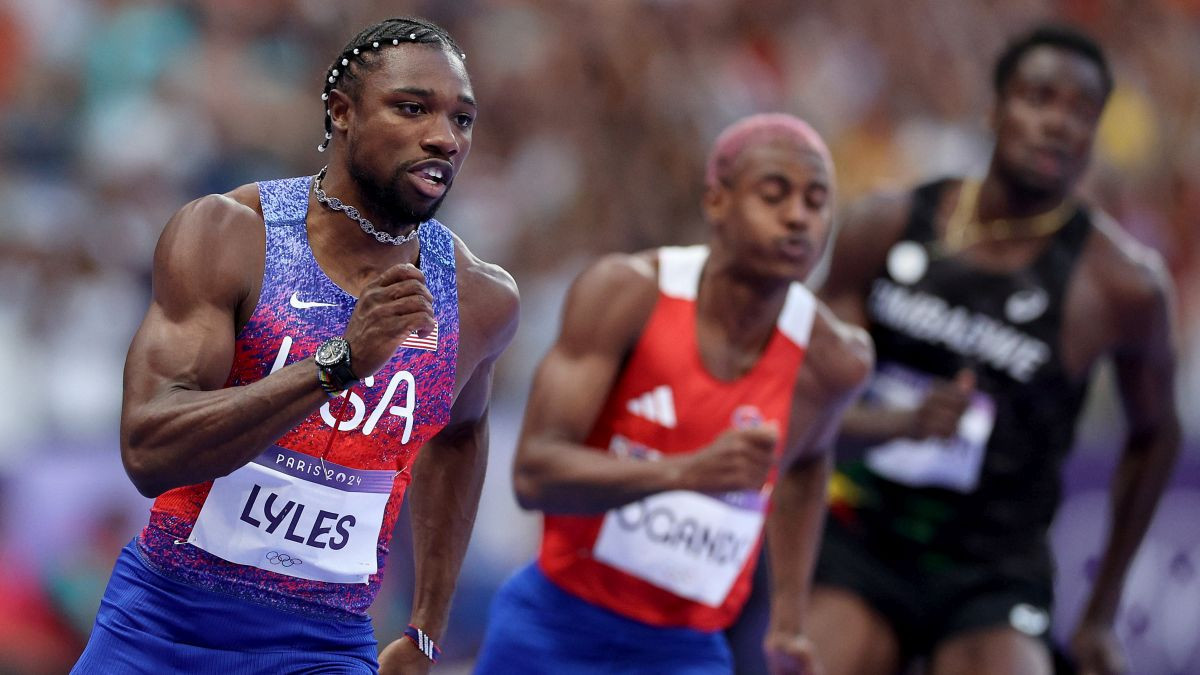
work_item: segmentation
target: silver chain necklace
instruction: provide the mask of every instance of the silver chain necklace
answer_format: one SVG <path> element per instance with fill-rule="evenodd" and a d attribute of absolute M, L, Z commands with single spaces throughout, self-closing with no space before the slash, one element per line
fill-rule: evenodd
<path fill-rule="evenodd" d="M 342 212 L 348 217 L 358 223 L 361 229 L 366 233 L 374 237 L 377 241 L 395 246 L 399 246 L 412 240 L 417 237 L 419 230 L 419 225 L 406 235 L 399 237 L 377 230 L 369 220 L 361 216 L 359 212 L 355 207 L 343 204 L 337 197 L 328 197 L 322 188 L 322 181 L 328 171 L 325 165 L 313 179 L 313 189 L 318 202 L 329 209 Z"/>

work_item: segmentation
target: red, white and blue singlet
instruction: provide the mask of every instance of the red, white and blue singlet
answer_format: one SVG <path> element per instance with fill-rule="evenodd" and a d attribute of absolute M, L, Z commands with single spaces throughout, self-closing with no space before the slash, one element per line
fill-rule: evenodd
<path fill-rule="evenodd" d="M 382 369 L 356 385 L 344 400 L 335 398 L 310 415 L 250 463 L 226 477 L 165 492 L 153 503 L 149 523 L 136 541 L 139 555 L 150 569 L 177 582 L 293 612 L 332 618 L 363 617 L 377 593 L 391 535 L 419 448 L 447 423 L 452 400 L 459 329 L 453 235 L 435 220 L 420 224 L 420 265 L 434 300 L 437 332 L 428 339 L 407 339 Z M 357 300 L 333 283 L 318 266 L 308 242 L 306 222 L 311 177 L 301 177 L 258 184 L 266 228 L 265 272 L 257 308 L 236 339 L 236 356 L 226 386 L 250 384 L 288 364 L 307 358 L 325 339 L 342 335 Z"/>
<path fill-rule="evenodd" d="M 711 631 L 724 629 L 733 621 L 749 593 L 766 507 L 775 478 L 773 473 L 761 490 L 720 494 L 674 491 L 657 494 L 599 516 L 546 515 L 538 565 L 551 581 L 579 598 L 649 625 Z M 780 430 L 780 453 L 787 430 L 797 374 L 803 362 L 817 304 L 811 292 L 800 283 L 792 284 L 764 353 L 748 373 L 730 382 L 717 379 L 702 365 L 696 334 L 696 299 L 708 248 L 696 247 L 659 249 L 659 298 L 628 362 L 612 390 L 586 443 L 598 451 L 650 461 L 662 456 L 695 452 L 732 427 L 774 423 Z"/>

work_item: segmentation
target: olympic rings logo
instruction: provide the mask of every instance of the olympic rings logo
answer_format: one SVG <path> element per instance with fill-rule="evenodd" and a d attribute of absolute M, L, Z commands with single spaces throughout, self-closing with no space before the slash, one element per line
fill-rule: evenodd
<path fill-rule="evenodd" d="M 266 554 L 266 559 L 269 563 L 288 567 L 295 565 L 303 564 L 303 560 L 291 556 L 285 553 L 275 551 L 271 551 Z"/>

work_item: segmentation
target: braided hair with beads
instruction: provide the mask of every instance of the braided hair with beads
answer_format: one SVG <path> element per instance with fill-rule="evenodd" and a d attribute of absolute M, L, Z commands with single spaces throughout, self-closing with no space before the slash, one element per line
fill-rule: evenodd
<path fill-rule="evenodd" d="M 317 151 L 325 152 L 332 138 L 332 121 L 329 109 L 329 97 L 332 90 L 337 89 L 356 99 L 360 78 L 379 65 L 378 51 L 388 46 L 397 46 L 404 43 L 427 44 L 441 44 L 465 61 L 466 56 L 458 45 L 445 29 L 428 20 L 413 17 L 390 18 L 366 28 L 353 38 L 333 61 L 326 72 L 325 83 L 321 97 L 325 110 L 324 128 L 325 136 Z"/>

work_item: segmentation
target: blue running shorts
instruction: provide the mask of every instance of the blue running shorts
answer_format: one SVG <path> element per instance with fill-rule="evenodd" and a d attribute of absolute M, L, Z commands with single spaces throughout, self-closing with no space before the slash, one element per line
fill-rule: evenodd
<path fill-rule="evenodd" d="M 183 673 L 234 675 L 248 674 L 281 675 L 294 673 L 353 674 L 377 672 L 377 645 L 369 617 L 347 622 L 315 618 L 264 606 L 176 582 L 150 570 L 140 558 L 134 541 L 121 550 L 102 601 L 87 647 L 71 673 L 109 675 Z"/>
<path fill-rule="evenodd" d="M 491 605 L 488 628 L 475 670 L 478 675 L 563 675 L 616 674 L 729 675 L 733 668 L 729 649 L 722 632 L 704 632 L 686 628 L 660 628 L 624 617 L 571 595 L 553 584 L 534 563 L 515 573 L 498 592 Z"/>

